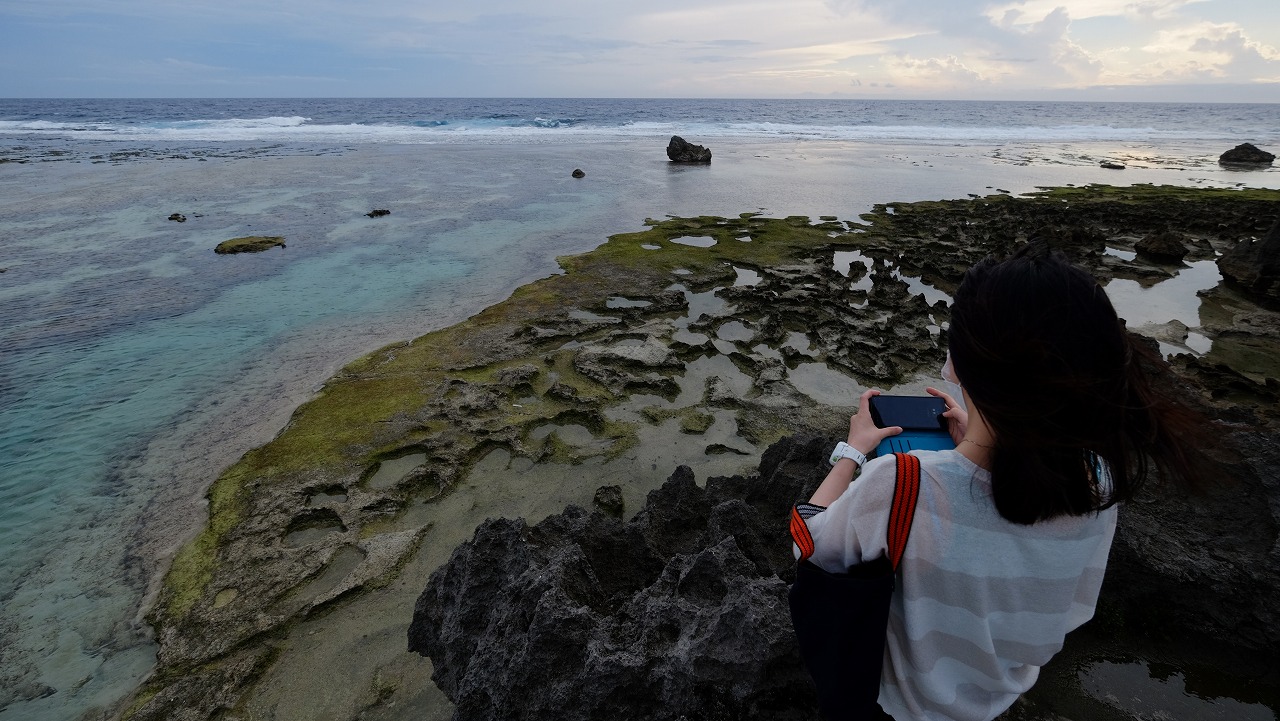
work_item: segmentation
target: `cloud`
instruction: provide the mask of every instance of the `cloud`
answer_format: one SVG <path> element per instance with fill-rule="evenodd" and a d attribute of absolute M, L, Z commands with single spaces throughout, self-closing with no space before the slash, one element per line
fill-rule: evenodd
<path fill-rule="evenodd" d="M 988 82 L 981 73 L 967 66 L 954 56 L 949 56 L 942 58 L 916 58 L 905 55 L 886 56 L 881 62 L 892 83 L 908 87 L 953 88 L 958 86 L 971 88 Z"/>
<path fill-rule="evenodd" d="M 859 9 L 880 13 L 896 22 L 894 29 L 903 34 L 927 35 L 938 38 L 933 44 L 944 52 L 931 52 L 920 66 L 921 53 L 899 50 L 898 57 L 883 63 L 884 67 L 910 77 L 912 83 L 925 83 L 928 76 L 946 77 L 949 82 L 960 82 L 969 72 L 968 83 L 980 78 L 984 84 L 997 84 L 1010 87 L 1056 87 L 1094 83 L 1104 68 L 1096 56 L 1074 41 L 1070 34 L 1072 16 L 1064 6 L 1081 4 L 1056 0 L 1019 2 L 999 6 L 950 0 L 826 0 L 833 11 L 847 13 Z M 1108 0 L 1086 0 L 1086 4 L 1094 5 Z M 1111 0 L 1108 6 L 1120 4 Z"/>
<path fill-rule="evenodd" d="M 1273 80 L 1280 75 L 1280 50 L 1249 38 L 1240 26 L 1233 24 L 1200 23 L 1162 31 L 1141 50 L 1159 58 L 1140 69 L 1148 77 L 1166 80 L 1194 78 L 1233 81 Z"/>
<path fill-rule="evenodd" d="M 1053 68 L 1058 82 L 1066 81 L 1071 84 L 1083 84 L 1095 81 L 1103 68 L 1102 63 L 1070 38 L 1069 33 L 1071 20 L 1066 10 L 1060 7 L 1050 12 L 1044 19 L 1023 32 L 1020 38 L 1020 51 L 1033 58 L 1040 58 Z M 1044 80 L 1051 82 L 1056 79 L 1051 77 Z"/>
<path fill-rule="evenodd" d="M 46 89 L 50 94 L 143 93 L 146 82 L 167 88 L 186 78 L 194 95 L 202 82 L 215 94 L 225 83 L 260 86 L 264 78 L 295 76 L 313 79 L 306 92 L 323 94 L 322 83 L 332 81 L 334 93 L 354 86 L 369 94 L 782 96 L 887 91 L 926 97 L 935 91 L 952 97 L 962 87 L 987 97 L 1061 89 L 1194 79 L 1247 82 L 1280 77 L 1274 46 L 1280 45 L 1280 14 L 1273 0 L 825 0 L 649 0 L 644 3 L 601 3 L 590 0 L 471 0 L 465 4 L 430 0 L 275 0 L 265 5 L 257 0 L 9 0 L 0 5 L 0 20 L 10 47 L 0 46 L 0 63 L 23 68 L 28 88 L 46 86 L 25 71 L 34 55 L 52 57 L 42 68 L 47 77 L 101 76 L 100 68 L 117 68 L 134 76 Z M 395 68 L 393 76 L 369 79 L 363 68 Z M 17 80 L 0 78 L 0 94 L 16 92 Z M 305 92 L 295 84 L 281 84 L 279 94 Z"/>
<path fill-rule="evenodd" d="M 983 13 L 993 21 L 1000 24 L 1034 22 L 1058 10 L 1063 10 L 1073 18 L 1079 20 L 1103 17 L 1124 17 L 1150 21 L 1174 17 L 1183 7 L 1208 0 L 1013 0 L 1015 1 L 989 5 Z"/>

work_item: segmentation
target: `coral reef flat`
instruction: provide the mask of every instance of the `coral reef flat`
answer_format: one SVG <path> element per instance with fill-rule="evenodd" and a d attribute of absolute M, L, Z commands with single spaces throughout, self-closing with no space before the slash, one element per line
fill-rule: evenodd
<path fill-rule="evenodd" d="M 1141 602 L 1169 593 L 1165 584 L 1190 551 L 1177 538 L 1219 537 L 1197 604 L 1170 605 L 1167 620 L 1274 657 L 1280 314 L 1246 292 L 1216 281 L 1200 291 L 1197 318 L 1137 324 L 1125 310 L 1151 302 L 1144 296 L 1280 220 L 1280 192 L 1159 186 L 1056 188 L 1029 196 L 880 204 L 859 220 L 712 216 L 647 220 L 647 230 L 616 235 L 594 251 L 560 259 L 563 273 L 527 285 L 469 320 L 349 363 L 301 407 L 273 441 L 248 453 L 208 490 L 209 525 L 176 556 L 151 614 L 160 645 L 158 668 L 122 713 L 127 718 L 449 718 L 455 709 L 429 676 L 449 672 L 405 651 L 405 634 L 415 599 L 432 571 L 488 517 L 521 517 L 531 525 L 569 505 L 589 506 L 597 487 L 616 484 L 629 514 L 681 464 L 701 479 L 751 472 L 762 452 L 778 439 L 797 434 L 834 437 L 862 387 L 918 389 L 945 357 L 948 299 L 966 268 L 990 252 L 1006 252 L 1031 237 L 1047 239 L 1107 283 L 1132 282 L 1137 306 L 1121 306 L 1132 328 L 1172 355 L 1183 389 L 1222 423 L 1227 446 L 1251 453 L 1216 452 L 1223 471 L 1240 480 L 1236 491 L 1175 507 L 1134 504 L 1147 523 L 1128 526 L 1117 542 L 1115 565 L 1141 584 L 1115 592 L 1110 618 L 1125 618 Z M 1167 264 L 1133 251 L 1140 239 L 1175 227 L 1186 240 L 1185 261 Z M 1220 527 L 1240 489 L 1268 502 L 1251 504 L 1254 523 L 1231 529 Z M 1194 617 L 1227 590 L 1234 600 L 1209 618 Z M 1175 510 L 1184 507 L 1204 525 L 1182 530 Z M 1058 718 L 1038 699 L 1025 718 Z"/>

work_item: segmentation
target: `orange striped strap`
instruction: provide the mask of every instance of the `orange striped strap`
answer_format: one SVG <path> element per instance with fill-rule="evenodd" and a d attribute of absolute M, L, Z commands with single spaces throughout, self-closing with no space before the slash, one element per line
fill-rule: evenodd
<path fill-rule="evenodd" d="M 807 560 L 814 552 L 814 543 L 806 522 L 798 508 L 793 506 L 790 518 L 790 532 L 793 540 L 801 554 L 800 561 Z"/>
<path fill-rule="evenodd" d="M 892 566 L 896 570 L 904 553 L 913 523 L 915 509 L 919 494 L 920 476 L 920 467 L 918 458 L 905 453 L 895 453 L 897 464 L 897 475 L 888 531 L 888 546 L 889 556 Z"/>
<path fill-rule="evenodd" d="M 895 453 L 897 468 L 894 495 L 890 512 L 888 535 L 888 547 L 891 564 L 896 569 L 904 553 L 914 519 L 914 513 L 919 494 L 920 474 L 919 459 L 906 453 Z M 789 523 L 790 534 L 801 555 L 800 560 L 804 561 L 813 555 L 815 548 L 813 539 L 806 522 L 798 507 L 793 506 Z"/>

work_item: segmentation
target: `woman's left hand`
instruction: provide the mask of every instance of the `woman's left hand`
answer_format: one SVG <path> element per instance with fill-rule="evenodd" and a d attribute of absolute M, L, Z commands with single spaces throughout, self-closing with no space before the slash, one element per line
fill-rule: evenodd
<path fill-rule="evenodd" d="M 925 390 L 930 394 L 943 400 L 946 406 L 946 411 L 941 415 L 947 419 L 948 430 L 954 443 L 958 445 L 964 439 L 968 425 L 968 411 L 950 395 L 940 389 L 929 387 Z"/>

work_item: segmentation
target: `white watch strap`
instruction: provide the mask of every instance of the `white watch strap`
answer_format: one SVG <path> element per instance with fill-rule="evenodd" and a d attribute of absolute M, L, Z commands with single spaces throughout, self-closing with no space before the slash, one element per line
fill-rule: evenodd
<path fill-rule="evenodd" d="M 848 458 L 854 461 L 860 467 L 864 465 L 867 461 L 867 457 L 857 449 L 844 442 L 839 442 L 832 453 L 829 460 L 830 464 L 835 465 L 841 458 Z"/>

